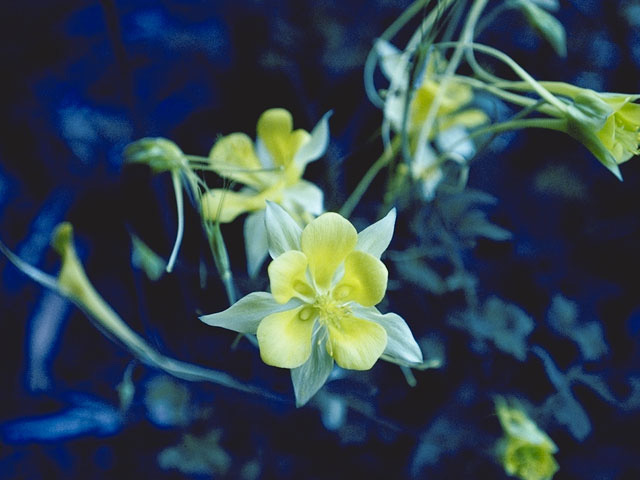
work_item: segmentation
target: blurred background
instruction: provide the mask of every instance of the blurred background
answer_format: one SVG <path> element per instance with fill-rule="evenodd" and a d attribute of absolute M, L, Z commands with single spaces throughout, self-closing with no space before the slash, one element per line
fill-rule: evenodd
<path fill-rule="evenodd" d="M 640 187 L 640 160 L 624 163 L 620 183 L 586 149 L 562 134 L 532 131 L 499 136 L 472 166 L 468 185 L 493 197 L 478 197 L 488 220 L 513 234 L 507 242 L 483 237 L 456 252 L 486 318 L 497 319 L 499 326 L 466 317 L 460 310 L 462 292 L 435 288 L 433 278 L 387 261 L 396 287 L 391 284 L 385 309 L 405 316 L 427 356 L 443 360 L 442 368 L 415 373 L 418 386 L 410 387 L 398 367 L 380 362 L 371 372 L 337 372 L 307 408 L 295 409 L 288 371 L 266 367 L 247 340 L 230 349 L 236 334 L 203 326 L 196 315 L 222 310 L 227 304 L 194 209 L 187 207 L 187 228 L 176 271 L 153 282 L 131 264 L 131 232 L 166 258 L 175 236 L 176 214 L 169 175 L 152 176 L 146 166 L 123 166 L 122 150 L 130 141 L 149 136 L 166 136 L 190 154 L 206 155 L 218 136 L 241 131 L 254 138 L 257 118 L 266 108 L 283 107 L 292 112 L 296 128 L 311 129 L 326 111 L 333 110 L 330 145 L 325 158 L 309 166 L 305 176 L 325 190 L 325 208 L 336 211 L 383 148 L 379 139 L 371 140 L 383 117 L 363 93 L 363 64 L 372 43 L 411 2 L 403 0 L 68 1 L 30 1 L 2 3 L 0 57 L 4 65 L 0 93 L 0 238 L 25 261 L 54 273 L 58 260 L 48 245 L 52 229 L 63 219 L 74 223 L 78 250 L 92 282 L 113 308 L 157 349 L 177 358 L 227 372 L 243 382 L 275 393 L 276 400 L 240 393 L 216 385 L 182 382 L 133 361 L 132 355 L 102 335 L 76 307 L 34 283 L 0 258 L 0 297 L 0 478 L 347 478 L 506 478 L 491 449 L 502 432 L 493 412 L 492 394 L 518 395 L 559 447 L 557 479 L 640 479 L 636 446 L 630 442 L 640 427 L 640 304 L 637 291 Z M 567 30 L 568 57 L 562 60 L 514 11 L 487 29 L 480 40 L 508 52 L 538 79 L 559 80 L 602 91 L 640 92 L 640 1 L 573 0 L 561 2 L 557 15 Z M 241 221 L 223 227 L 239 289 L 243 293 L 268 287 L 264 275 L 253 281 L 246 276 Z M 429 234 L 431 205 L 400 218 L 391 251 L 400 251 Z M 384 182 L 377 179 L 353 215 L 358 227 L 374 221 Z M 447 266 L 430 265 L 439 276 Z M 201 257 L 209 273 L 201 278 Z"/>

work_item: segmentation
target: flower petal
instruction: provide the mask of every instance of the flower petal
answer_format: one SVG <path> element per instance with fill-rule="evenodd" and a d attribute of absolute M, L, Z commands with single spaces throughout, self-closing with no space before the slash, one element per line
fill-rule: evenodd
<path fill-rule="evenodd" d="M 272 258 L 276 258 L 283 253 L 290 250 L 300 250 L 300 239 L 302 230 L 293 218 L 278 204 L 271 202 L 267 202 L 265 214 L 265 225 L 267 232 L 269 251 Z"/>
<path fill-rule="evenodd" d="M 247 216 L 244 225 L 244 232 L 245 246 L 247 261 L 247 266 L 250 277 L 254 278 L 264 261 L 268 253 L 268 243 L 267 234 L 265 226 L 265 210 L 260 210 Z"/>
<path fill-rule="evenodd" d="M 310 307 L 303 305 L 293 309 L 272 314 L 263 319 L 257 330 L 257 336 L 261 357 L 266 364 L 282 368 L 296 368 L 305 363 L 310 358 L 312 345 L 311 338 L 315 320 L 312 316 L 303 320 L 301 317 Z"/>
<path fill-rule="evenodd" d="M 326 151 L 329 141 L 329 128 L 328 121 L 333 112 L 329 110 L 320 120 L 313 129 L 308 141 L 304 142 L 294 156 L 294 163 L 296 167 L 300 172 L 304 172 L 307 164 L 320 158 Z"/>
<path fill-rule="evenodd" d="M 323 203 L 323 194 L 322 190 L 312 183 L 304 180 L 300 180 L 295 184 L 285 188 L 283 195 L 283 205 L 290 211 L 297 213 L 302 217 L 305 212 L 316 216 L 324 212 Z"/>
<path fill-rule="evenodd" d="M 333 368 L 334 364 L 333 358 L 329 355 L 326 349 L 326 330 L 323 328 L 317 328 L 312 338 L 312 350 L 309 359 L 299 367 L 295 368 L 291 370 L 291 375 L 296 401 L 296 406 L 299 407 L 307 403 L 325 383 Z"/>
<path fill-rule="evenodd" d="M 303 229 L 301 236 L 301 248 L 308 258 L 310 271 L 318 287 L 325 289 L 329 289 L 334 272 L 354 248 L 357 242 L 357 232 L 350 222 L 338 214 L 330 212 L 322 215 L 311 222 Z"/>
<path fill-rule="evenodd" d="M 369 370 L 384 352 L 387 342 L 387 334 L 384 328 L 376 323 L 350 315 L 340 319 L 338 324 L 332 323 L 328 324 L 329 336 L 326 347 L 328 352 L 340 367 L 347 369 L 360 370 Z"/>
<path fill-rule="evenodd" d="M 364 319 L 372 321 L 382 326 L 387 331 L 387 344 L 384 353 L 398 359 L 411 363 L 423 363 L 423 355 L 411 331 L 403 318 L 394 313 L 381 314 L 376 308 L 368 307 L 353 306 L 352 310 L 353 314 Z"/>
<path fill-rule="evenodd" d="M 379 64 L 383 74 L 394 85 L 399 85 L 406 84 L 406 79 L 409 74 L 409 70 L 408 55 L 404 52 L 398 49 L 390 43 L 383 39 L 377 39 L 374 45 L 374 48 L 379 58 Z"/>
<path fill-rule="evenodd" d="M 287 168 L 291 163 L 295 155 L 303 144 L 309 141 L 310 135 L 304 130 L 300 130 L 292 131 L 293 120 L 291 115 L 287 110 L 280 108 L 266 110 L 260 117 L 257 126 L 257 134 L 271 156 L 275 166 Z"/>
<path fill-rule="evenodd" d="M 640 125 L 640 104 L 632 103 L 625 103 L 616 113 L 615 111 L 616 118 L 621 120 L 626 123 L 628 128 L 631 128 L 637 131 L 637 130 Z"/>
<path fill-rule="evenodd" d="M 200 320 L 209 325 L 228 329 L 242 333 L 255 333 L 261 320 L 271 314 L 288 310 L 301 305 L 300 300 L 294 299 L 285 304 L 281 304 L 276 301 L 270 293 L 264 292 L 253 292 L 239 300 L 230 307 L 222 312 L 200 316 Z"/>
<path fill-rule="evenodd" d="M 600 138 L 584 125 L 579 122 L 574 121 L 570 120 L 567 124 L 567 133 L 580 142 L 591 151 L 594 156 L 620 180 L 622 181 L 622 177 L 619 169 L 617 160 L 614 156 L 603 143 Z"/>
<path fill-rule="evenodd" d="M 385 294 L 387 285 L 388 272 L 384 264 L 377 258 L 367 253 L 357 250 L 350 253 L 345 260 L 344 265 L 344 275 L 338 284 L 334 287 L 333 294 L 334 299 L 341 302 L 354 301 L 361 305 L 369 307 L 375 305 L 381 301 Z"/>
<path fill-rule="evenodd" d="M 401 131 L 402 128 L 405 106 L 405 98 L 403 94 L 391 91 L 387 95 L 385 98 L 384 113 L 384 118 L 388 120 L 395 131 Z"/>
<path fill-rule="evenodd" d="M 279 256 L 270 263 L 268 267 L 268 272 L 272 294 L 276 301 L 283 304 L 289 301 L 292 297 L 296 297 L 311 301 L 314 295 L 312 287 L 308 284 L 306 274 L 308 262 L 307 258 L 304 253 L 297 250 L 290 250 Z"/>
<path fill-rule="evenodd" d="M 213 189 L 206 192 L 201 198 L 202 214 L 205 218 L 226 223 L 233 221 L 236 217 L 244 213 L 264 209 L 266 205 L 265 200 L 280 201 L 283 192 L 278 184 L 273 187 L 258 193 L 250 189 L 247 189 L 237 192 L 225 189 Z"/>
<path fill-rule="evenodd" d="M 377 258 L 379 258 L 388 247 L 393 236 L 396 217 L 396 209 L 393 207 L 385 217 L 366 228 L 358 234 L 358 239 L 355 249 L 359 251 L 365 252 Z"/>
<path fill-rule="evenodd" d="M 216 173 L 222 177 L 231 179 L 253 187 L 258 190 L 262 189 L 269 179 L 269 173 L 260 170 L 263 168 L 255 152 L 252 140 L 246 135 L 242 133 L 233 133 L 219 139 L 214 145 L 210 152 L 209 157 L 210 164 Z"/>
<path fill-rule="evenodd" d="M 475 146 L 469 135 L 467 129 L 461 124 L 457 124 L 440 132 L 436 138 L 436 145 L 441 152 L 445 152 L 449 154 L 451 159 L 463 164 L 470 160 L 474 156 L 476 151 Z"/>

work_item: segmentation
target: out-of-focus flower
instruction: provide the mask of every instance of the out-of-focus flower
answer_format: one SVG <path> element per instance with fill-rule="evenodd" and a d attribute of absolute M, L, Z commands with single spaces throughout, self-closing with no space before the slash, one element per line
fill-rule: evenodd
<path fill-rule="evenodd" d="M 323 212 L 323 192 L 314 184 L 302 179 L 306 165 L 322 156 L 328 144 L 329 134 L 328 120 L 330 113 L 326 114 L 310 133 L 301 129 L 293 130 L 292 116 L 287 110 L 276 108 L 265 111 L 260 117 L 257 124 L 257 139 L 255 143 L 244 133 L 233 133 L 218 140 L 209 154 L 211 168 L 222 177 L 244 185 L 243 190 L 214 189 L 205 193 L 202 198 L 202 212 L 205 218 L 224 223 L 230 222 L 243 213 L 249 213 L 244 226 L 249 272 L 253 275 L 262 263 L 267 253 L 267 243 L 264 225 L 264 211 L 267 200 L 280 204 L 301 226 Z"/>
<path fill-rule="evenodd" d="M 383 40 L 378 40 L 376 46 L 380 59 L 382 71 L 390 82 L 390 89 L 386 94 L 384 112 L 395 131 L 402 132 L 406 103 L 406 94 L 410 95 L 407 116 L 407 133 L 411 137 L 418 133 L 428 116 L 430 108 L 442 88 L 438 76 L 446 67 L 446 61 L 436 49 L 431 51 L 425 67 L 414 83 L 410 83 L 410 67 L 409 56 Z M 482 110 L 475 108 L 467 108 L 473 98 L 473 91 L 470 86 L 455 80 L 450 80 L 442 96 L 442 100 L 436 114 L 436 129 L 428 134 L 431 139 L 439 132 L 443 132 L 454 126 L 474 127 L 488 121 L 488 117 Z"/>
<path fill-rule="evenodd" d="M 411 157 L 410 170 L 413 180 L 419 182 L 424 199 L 431 199 L 444 176 L 442 168 L 443 161 L 429 143 L 425 145 L 418 145 L 421 130 L 426 121 L 437 96 L 441 95 L 440 103 L 435 117 L 434 128 L 428 132 L 427 140 L 434 141 L 444 158 L 451 159 L 462 165 L 476 152 L 473 143 L 468 137 L 466 130 L 488 122 L 488 117 L 481 109 L 469 107 L 473 97 L 472 87 L 454 79 L 449 81 L 444 92 L 438 76 L 446 69 L 447 62 L 437 50 L 431 51 L 425 67 L 414 83 L 410 83 L 411 56 L 406 52 L 402 52 L 384 40 L 378 40 L 376 46 L 382 70 L 391 84 L 385 95 L 384 114 L 386 119 L 397 134 L 407 134 L 407 143 Z"/>
<path fill-rule="evenodd" d="M 514 404 L 509 405 L 505 399 L 498 397 L 495 401 L 497 414 L 505 435 L 498 444 L 498 454 L 505 470 L 510 475 L 516 476 L 524 480 L 550 480 L 558 469 L 558 465 L 552 455 L 557 451 L 557 447 L 554 443 L 526 414 L 520 406 Z"/>
<path fill-rule="evenodd" d="M 261 357 L 269 365 L 291 369 L 297 404 L 304 404 L 324 384 L 332 369 L 334 361 L 344 369 L 369 370 L 383 353 L 409 363 L 422 363 L 422 354 L 405 321 L 395 313 L 382 314 L 374 307 L 383 299 L 386 289 L 388 271 L 379 258 L 392 239 L 396 210 L 358 234 L 351 223 L 336 213 L 326 213 L 313 220 L 302 230 L 293 218 L 276 204 L 269 202 L 265 211 L 270 253 L 273 259 L 268 269 L 272 293 L 254 292 L 241 299 L 225 311 L 201 317 L 205 323 L 244 333 L 257 334 Z"/>

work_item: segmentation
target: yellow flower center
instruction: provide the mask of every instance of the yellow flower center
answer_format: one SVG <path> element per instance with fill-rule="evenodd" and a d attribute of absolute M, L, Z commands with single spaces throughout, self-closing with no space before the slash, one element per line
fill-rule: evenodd
<path fill-rule="evenodd" d="M 332 295 L 329 294 L 325 295 L 321 295 L 317 296 L 313 305 L 317 309 L 321 323 L 326 326 L 330 326 L 338 329 L 342 329 L 342 321 L 349 316 L 351 312 L 348 306 L 340 304 Z"/>

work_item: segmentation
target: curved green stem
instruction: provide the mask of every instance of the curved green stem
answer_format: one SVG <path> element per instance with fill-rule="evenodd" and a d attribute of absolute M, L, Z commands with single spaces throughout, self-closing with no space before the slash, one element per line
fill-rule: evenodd
<path fill-rule="evenodd" d="M 479 135 L 497 133 L 502 133 L 508 131 L 529 128 L 540 128 L 558 131 L 562 132 L 566 132 L 566 127 L 567 121 L 563 119 L 532 118 L 530 119 L 520 119 L 508 121 L 488 126 L 474 131 L 469 134 L 469 137 L 474 137 Z"/>
<path fill-rule="evenodd" d="M 378 57 L 375 45 L 369 52 L 366 59 L 364 67 L 364 78 L 365 90 L 371 102 L 380 109 L 384 106 L 384 99 L 378 93 L 375 87 L 374 80 L 374 72 L 377 65 Z M 415 15 L 419 12 L 421 8 L 426 7 L 432 0 L 417 0 L 407 8 L 382 34 L 380 38 L 387 41 L 394 37 L 411 19 Z"/>
<path fill-rule="evenodd" d="M 230 267 L 230 263 L 227 249 L 220 229 L 220 225 L 218 221 L 212 224 L 207 224 L 207 231 L 209 238 L 210 246 L 216 267 L 219 273 L 228 298 L 229 304 L 232 305 L 236 302 L 236 296 L 232 273 Z"/>
<path fill-rule="evenodd" d="M 545 101 L 537 100 L 533 98 L 507 91 L 500 87 L 500 86 L 511 87 L 510 82 L 501 82 L 499 86 L 496 84 L 489 84 L 475 78 L 469 77 L 462 75 L 456 75 L 453 77 L 456 82 L 465 83 L 478 90 L 484 90 L 510 103 L 524 107 L 529 108 L 535 107 L 535 110 L 553 117 L 563 117 L 563 114 L 556 108 Z M 525 82 L 515 82 L 515 83 L 529 85 Z M 524 88 L 516 88 L 513 89 L 524 90 Z"/>
<path fill-rule="evenodd" d="M 370 185 L 373 180 L 382 169 L 387 166 L 397 153 L 400 145 L 401 136 L 395 136 L 392 141 L 391 144 L 368 170 L 358 184 L 352 193 L 342 207 L 339 212 L 343 217 L 348 218 L 351 214 Z"/>
<path fill-rule="evenodd" d="M 273 399 L 280 400 L 277 396 L 260 388 L 242 383 L 226 373 L 175 359 L 164 354 L 154 348 L 122 319 L 100 295 L 89 280 L 78 258 L 71 242 L 63 244 L 60 280 L 45 273 L 25 262 L 7 248 L 1 241 L 0 251 L 19 269 L 34 281 L 68 299 L 87 315 L 94 325 L 105 335 L 121 344 L 132 354 L 146 364 L 159 369 L 177 378 L 189 381 L 208 381 L 232 389 Z"/>
<path fill-rule="evenodd" d="M 180 172 L 177 168 L 171 171 L 172 180 L 176 201 L 178 224 L 176 238 L 173 249 L 166 267 L 166 272 L 171 273 L 175 264 L 178 252 L 180 248 L 184 232 L 184 205 L 182 187 L 180 176 Z"/>
<path fill-rule="evenodd" d="M 486 45 L 475 43 L 469 43 L 465 46 L 494 57 L 506 64 L 521 78 L 530 85 L 532 89 L 536 91 L 540 96 L 563 113 L 567 114 L 567 105 L 556 97 L 539 82 L 536 80 L 513 59 L 499 50 Z M 451 48 L 459 48 L 460 42 L 442 42 L 437 44 L 438 47 Z"/>
<path fill-rule="evenodd" d="M 418 145 L 425 144 L 434 126 L 439 111 L 444 99 L 448 86 L 460 63 L 465 49 L 468 44 L 465 39 L 470 37 L 480 16 L 488 1 L 489 0 L 476 0 L 472 6 L 461 34 L 462 42 L 444 42 L 433 45 L 451 44 L 455 46 L 455 50 L 443 76 L 443 78 L 437 93 L 430 107 L 426 118 L 421 127 L 418 138 Z"/>
<path fill-rule="evenodd" d="M 11 263 L 17 268 L 33 280 L 39 284 L 54 291 L 58 291 L 58 283 L 56 278 L 42 271 L 23 260 L 15 254 L 0 240 L 0 252 L 4 254 Z"/>

